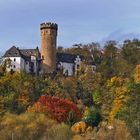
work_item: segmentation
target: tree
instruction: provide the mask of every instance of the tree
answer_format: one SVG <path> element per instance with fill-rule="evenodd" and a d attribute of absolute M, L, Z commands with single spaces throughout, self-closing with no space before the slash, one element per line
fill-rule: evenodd
<path fill-rule="evenodd" d="M 120 77 L 115 77 L 117 76 L 113 77 L 112 76 L 111 80 L 108 81 L 109 97 L 110 96 L 109 100 L 109 104 L 111 104 L 111 106 L 109 116 L 109 122 L 112 122 L 120 111 L 121 111 L 124 106 L 125 102 L 126 102 L 129 91 L 128 86 L 128 82 L 129 82 L 128 78 Z"/>
<path fill-rule="evenodd" d="M 39 99 L 33 106 L 28 108 L 28 112 L 39 112 L 44 113 L 48 116 L 58 121 L 59 122 L 66 122 L 69 117 L 69 112 L 70 114 L 72 110 L 73 111 L 75 115 L 75 120 L 72 121 L 78 121 L 81 117 L 81 113 L 77 106 L 72 102 L 68 100 L 61 99 L 57 97 L 52 96 L 42 95 Z"/>
<path fill-rule="evenodd" d="M 28 74 L 22 72 L 20 73 L 16 72 L 12 74 L 8 73 L 3 76 L 0 80 L 0 98 L 2 99 L 3 109 L 3 110 L 16 113 L 21 113 L 25 111 L 29 105 L 34 103 L 39 97 L 42 93 L 40 83 L 41 85 L 41 81 L 39 84 L 38 81 L 39 79 Z"/>
<path fill-rule="evenodd" d="M 107 78 L 109 77 L 110 79 L 114 74 L 114 70 L 115 72 L 114 67 L 114 66 L 118 53 L 118 48 L 116 46 L 117 43 L 114 41 L 108 41 L 105 45 L 103 54 L 101 63 L 97 68 L 97 70 L 101 72 L 104 77 Z"/>
<path fill-rule="evenodd" d="M 139 83 L 137 84 L 133 82 L 131 82 L 129 88 L 130 91 L 127 102 L 126 102 L 124 107 L 122 111 L 121 111 L 119 115 L 118 113 L 119 118 L 125 120 L 127 126 L 130 132 L 134 139 L 139 140 L 140 136 L 140 109 L 139 104 L 140 106 L 140 85 Z"/>
<path fill-rule="evenodd" d="M 133 65 L 133 68 L 136 67 L 134 66 L 140 62 L 140 56 L 139 51 L 140 47 L 139 49 L 140 43 L 140 41 L 136 39 L 132 40 L 125 40 L 123 45 L 122 50 L 121 52 L 124 59 L 131 65 Z"/>
<path fill-rule="evenodd" d="M 6 72 L 8 68 L 9 70 L 11 66 L 11 64 L 12 62 L 10 58 L 6 58 L 8 59 L 3 60 L 0 66 L 0 78 L 2 75 L 3 77 Z"/>
<path fill-rule="evenodd" d="M 90 126 L 94 126 L 92 127 L 98 126 L 98 125 L 101 120 L 101 116 L 99 110 L 95 108 L 90 108 L 86 107 L 83 117 L 83 121 L 84 121 Z"/>

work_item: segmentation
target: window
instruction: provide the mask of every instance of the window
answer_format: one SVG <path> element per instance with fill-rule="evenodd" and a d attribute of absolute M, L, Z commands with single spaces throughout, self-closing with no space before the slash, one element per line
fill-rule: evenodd
<path fill-rule="evenodd" d="M 77 65 L 77 69 L 79 69 L 79 67 L 81 66 Z"/>
<path fill-rule="evenodd" d="M 14 63 L 16 60 L 16 58 L 14 58 Z"/>
<path fill-rule="evenodd" d="M 15 68 L 16 68 L 15 64 L 14 67 Z"/>

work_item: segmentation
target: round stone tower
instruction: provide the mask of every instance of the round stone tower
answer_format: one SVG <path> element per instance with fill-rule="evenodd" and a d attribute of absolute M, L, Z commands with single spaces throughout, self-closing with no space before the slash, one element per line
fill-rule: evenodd
<path fill-rule="evenodd" d="M 43 23 L 40 25 L 41 35 L 41 49 L 42 65 L 42 69 L 43 73 L 51 73 L 55 71 L 56 69 L 56 51 L 57 37 L 57 33 L 58 25 L 55 23 Z"/>

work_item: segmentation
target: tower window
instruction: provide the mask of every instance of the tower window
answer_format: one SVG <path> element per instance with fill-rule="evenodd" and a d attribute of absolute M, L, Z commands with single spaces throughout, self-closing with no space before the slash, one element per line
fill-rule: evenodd
<path fill-rule="evenodd" d="M 14 63 L 16 60 L 16 58 L 14 58 Z"/>
<path fill-rule="evenodd" d="M 15 68 L 16 68 L 15 64 L 14 67 Z"/>

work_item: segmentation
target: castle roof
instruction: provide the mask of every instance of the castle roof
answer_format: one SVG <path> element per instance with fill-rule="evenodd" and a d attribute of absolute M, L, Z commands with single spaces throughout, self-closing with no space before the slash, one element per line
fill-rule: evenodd
<path fill-rule="evenodd" d="M 38 47 L 35 49 L 20 49 L 20 52 L 25 59 L 28 60 L 32 57 L 30 56 L 35 56 L 39 58 L 40 57 L 40 53 Z"/>
<path fill-rule="evenodd" d="M 24 59 L 29 61 L 31 59 L 31 55 L 32 56 L 40 57 L 40 55 L 38 47 L 35 49 L 20 49 L 14 46 L 13 46 L 8 50 L 7 50 L 3 57 L 22 57 Z"/>
<path fill-rule="evenodd" d="M 20 53 L 19 49 L 14 46 L 13 46 L 8 50 L 7 50 L 3 57 L 21 57 L 21 53 Z"/>
<path fill-rule="evenodd" d="M 74 63 L 78 55 L 71 54 L 65 53 L 57 53 L 56 56 L 57 62 L 63 62 L 70 63 Z M 84 58 L 83 56 L 79 56 L 79 57 L 82 61 Z"/>
<path fill-rule="evenodd" d="M 20 49 L 14 46 L 13 46 L 8 50 L 7 50 L 3 57 L 21 57 L 27 61 L 31 61 L 31 56 L 36 56 L 37 58 L 41 58 L 40 53 L 38 47 L 35 49 Z M 85 57 L 81 55 L 78 55 L 66 53 L 61 52 L 63 53 L 58 53 L 56 54 L 56 58 L 57 62 L 73 63 L 75 63 L 76 58 L 79 57 L 81 60 L 82 61 L 87 59 Z M 93 63 L 92 59 L 91 61 L 90 59 L 90 63 L 91 65 L 94 65 L 92 64 L 91 63 Z"/>

